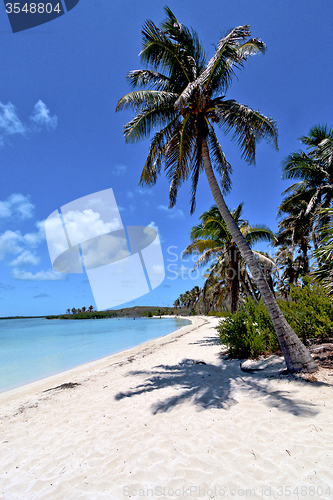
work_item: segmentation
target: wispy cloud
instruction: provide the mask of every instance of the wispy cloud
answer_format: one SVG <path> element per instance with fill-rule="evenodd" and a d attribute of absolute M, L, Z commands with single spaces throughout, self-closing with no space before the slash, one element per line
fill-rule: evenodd
<path fill-rule="evenodd" d="M 30 123 L 24 123 L 19 117 L 16 107 L 10 102 L 6 104 L 0 103 L 0 146 L 4 146 L 6 138 L 16 135 L 25 135 L 29 132 L 36 132 L 42 130 L 43 128 L 50 129 L 55 129 L 57 126 L 57 115 L 51 116 L 50 110 L 47 107 L 43 101 L 39 100 L 34 107 L 33 113 L 30 117 Z"/>
<path fill-rule="evenodd" d="M 21 121 L 17 114 L 16 108 L 10 101 L 6 106 L 0 102 L 0 144 L 3 144 L 4 137 L 7 136 L 18 134 L 24 135 L 26 128 Z"/>
<path fill-rule="evenodd" d="M 45 225 L 44 221 L 35 224 L 39 231 L 32 233 L 27 233 L 24 235 L 18 230 L 16 231 L 8 230 L 1 234 L 0 235 L 0 260 L 2 260 L 8 255 L 13 255 L 22 254 L 17 258 L 22 260 L 26 259 L 30 261 L 29 263 L 32 264 L 33 262 L 32 255 L 29 249 L 32 248 L 36 248 L 45 238 Z M 30 257 L 27 256 L 30 252 Z"/>
<path fill-rule="evenodd" d="M 39 257 L 34 253 L 30 252 L 29 250 L 25 250 L 14 260 L 10 262 L 10 266 L 15 267 L 21 267 L 27 265 L 37 265 L 40 261 L 40 257 Z"/>
<path fill-rule="evenodd" d="M 140 195 L 148 195 L 152 196 L 153 195 L 153 191 L 151 189 L 137 188 L 136 188 L 135 192 L 139 194 Z"/>
<path fill-rule="evenodd" d="M 9 218 L 15 216 L 22 219 L 27 219 L 33 217 L 34 205 L 30 201 L 30 197 L 18 193 L 14 193 L 8 197 L 5 201 L 0 201 L 0 218 Z"/>
<path fill-rule="evenodd" d="M 45 271 L 40 271 L 34 274 L 26 271 L 17 269 L 13 269 L 12 274 L 13 278 L 18 280 L 31 281 L 50 281 L 67 280 L 69 275 L 57 272 L 52 269 Z"/>
<path fill-rule="evenodd" d="M 58 120 L 57 115 L 51 116 L 50 111 L 45 104 L 40 100 L 35 104 L 33 113 L 30 117 L 31 122 L 33 122 L 39 129 L 44 126 L 48 129 L 56 129 Z"/>
<path fill-rule="evenodd" d="M 167 217 L 173 219 L 183 219 L 185 216 L 182 210 L 180 209 L 172 208 L 174 209 L 169 209 L 167 206 L 163 205 L 159 205 L 157 208 L 160 210 L 165 212 L 166 214 L 167 212 Z"/>
<path fill-rule="evenodd" d="M 3 260 L 7 254 L 17 254 L 23 251 L 22 242 L 23 244 L 23 239 L 20 231 L 7 230 L 0 235 L 0 260 Z"/>
<path fill-rule="evenodd" d="M 120 165 L 116 165 L 113 169 L 113 173 L 118 176 L 120 176 L 124 175 L 127 171 L 127 166 L 123 164 L 118 164 Z"/>
<path fill-rule="evenodd" d="M 0 289 L 3 290 L 7 291 L 15 289 L 15 287 L 11 285 L 5 284 L 1 282 L 0 285 Z"/>
<path fill-rule="evenodd" d="M 41 293 L 33 297 L 36 298 L 43 298 L 50 297 L 50 295 L 46 293 Z"/>

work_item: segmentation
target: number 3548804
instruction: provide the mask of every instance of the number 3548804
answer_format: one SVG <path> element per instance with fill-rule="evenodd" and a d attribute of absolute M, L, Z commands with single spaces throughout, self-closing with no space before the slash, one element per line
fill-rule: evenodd
<path fill-rule="evenodd" d="M 50 3 L 25 3 L 21 8 L 21 2 L 14 3 L 6 3 L 6 11 L 8 14 L 15 13 L 29 13 L 33 14 L 38 13 L 42 14 L 45 13 L 51 14 L 49 13 L 55 12 L 61 14 L 62 10 L 59 3 L 54 6 Z"/>

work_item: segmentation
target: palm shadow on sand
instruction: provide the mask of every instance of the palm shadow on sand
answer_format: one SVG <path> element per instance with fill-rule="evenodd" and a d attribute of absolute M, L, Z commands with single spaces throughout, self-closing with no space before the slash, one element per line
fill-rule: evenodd
<path fill-rule="evenodd" d="M 159 365 L 153 368 L 150 372 L 146 371 L 131 371 L 128 375 L 148 375 L 144 383 L 140 384 L 134 389 L 127 392 L 119 393 L 115 396 L 115 400 L 120 400 L 126 397 L 130 397 L 153 391 L 172 387 L 176 388 L 177 393 L 167 398 L 163 401 L 158 401 L 153 405 L 152 410 L 154 414 L 169 411 L 174 407 L 186 401 L 191 400 L 193 404 L 202 409 L 217 408 L 222 408 L 226 409 L 232 405 L 238 403 L 230 396 L 230 377 L 228 369 L 228 377 L 224 366 L 218 366 L 211 364 L 198 364 L 193 360 L 189 359 L 185 359 L 178 364 L 174 365 Z"/>
<path fill-rule="evenodd" d="M 156 365 L 151 371 L 132 371 L 127 374 L 133 376 L 146 376 L 146 380 L 127 392 L 121 392 L 115 395 L 115 400 L 121 400 L 128 397 L 138 396 L 142 394 L 174 387 L 174 393 L 170 396 L 158 401 L 152 405 L 152 413 L 156 414 L 170 411 L 179 404 L 189 401 L 200 410 L 205 410 L 213 408 L 227 410 L 239 402 L 233 397 L 234 387 L 233 382 L 246 389 L 254 405 L 258 398 L 270 407 L 298 416 L 309 417 L 315 416 L 320 410 L 310 401 L 303 400 L 294 394 L 294 389 L 291 384 L 290 390 L 271 388 L 269 382 L 271 378 L 277 378 L 271 370 L 244 374 L 240 369 L 238 360 L 232 360 L 224 361 L 218 365 L 199 362 L 192 359 L 185 359 L 176 365 Z"/>

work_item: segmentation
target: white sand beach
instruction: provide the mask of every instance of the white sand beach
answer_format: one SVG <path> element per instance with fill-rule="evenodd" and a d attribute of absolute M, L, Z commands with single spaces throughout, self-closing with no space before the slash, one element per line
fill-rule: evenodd
<path fill-rule="evenodd" d="M 333 371 L 321 369 L 316 381 L 307 381 L 304 377 L 279 375 L 284 366 L 281 358 L 273 357 L 257 363 L 257 367 L 267 366 L 263 371 L 241 372 L 238 360 L 223 360 L 214 327 L 219 323 L 216 318 L 195 317 L 192 324 L 166 336 L 124 352 L 0 395 L 0 498 L 11 500 L 51 499 L 56 500 L 149 498 L 158 499 L 209 498 L 327 499 L 333 499 Z"/>

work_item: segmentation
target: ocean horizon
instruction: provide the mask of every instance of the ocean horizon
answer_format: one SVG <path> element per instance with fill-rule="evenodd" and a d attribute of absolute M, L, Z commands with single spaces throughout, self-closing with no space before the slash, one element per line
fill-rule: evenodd
<path fill-rule="evenodd" d="M 150 340 L 164 336 L 190 323 L 186 318 L 138 318 L 134 320 L 129 318 L 110 318 L 94 320 L 48 320 L 44 318 L 1 319 L 0 344 L 0 393 L 31 383 L 68 370 L 89 362 L 94 361 L 131 348 Z"/>

